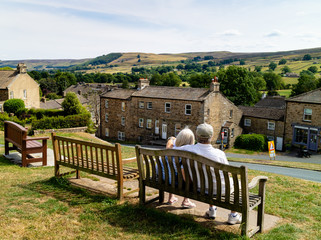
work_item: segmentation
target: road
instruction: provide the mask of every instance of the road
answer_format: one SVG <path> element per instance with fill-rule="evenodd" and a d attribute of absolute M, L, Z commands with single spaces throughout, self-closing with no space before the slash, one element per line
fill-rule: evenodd
<path fill-rule="evenodd" d="M 293 177 L 321 183 L 321 172 L 319 171 L 315 171 L 302 169 L 292 168 L 274 166 L 266 165 L 255 164 L 239 162 L 235 162 L 229 161 L 230 165 L 237 166 L 242 166 L 240 165 L 246 166 L 250 169 L 261 171 L 263 171 L 277 174 L 289 176 Z"/>

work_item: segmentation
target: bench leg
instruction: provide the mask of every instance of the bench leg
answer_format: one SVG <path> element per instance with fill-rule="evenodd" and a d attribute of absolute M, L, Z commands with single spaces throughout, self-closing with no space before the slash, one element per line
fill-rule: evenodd
<path fill-rule="evenodd" d="M 159 203 L 163 203 L 164 201 L 164 191 L 160 190 L 159 191 Z"/>
<path fill-rule="evenodd" d="M 9 153 L 9 142 L 5 141 L 5 155 L 8 155 Z"/>
<path fill-rule="evenodd" d="M 59 170 L 60 166 L 60 165 L 56 163 L 58 162 L 55 162 L 55 171 L 54 169 L 55 173 L 55 176 L 58 177 L 60 176 L 60 168 Z"/>
<path fill-rule="evenodd" d="M 241 235 L 248 236 L 249 236 L 249 210 L 245 208 L 244 209 L 242 213 L 242 217 L 241 230 Z"/>
<path fill-rule="evenodd" d="M 77 168 L 76 173 L 76 179 L 80 179 L 80 172 Z"/>
<path fill-rule="evenodd" d="M 117 197 L 121 202 L 123 199 L 123 179 L 118 179 L 118 181 L 117 188 L 118 186 L 117 193 Z"/>
<path fill-rule="evenodd" d="M 27 155 L 25 151 L 23 151 L 21 152 L 22 156 L 22 167 L 27 167 L 27 160 L 26 162 L 27 158 Z"/>
<path fill-rule="evenodd" d="M 140 204 L 145 204 L 146 200 L 146 189 L 145 185 L 141 184 L 140 183 L 139 190 L 139 198 Z"/>
<path fill-rule="evenodd" d="M 43 166 L 47 166 L 47 140 L 43 140 L 43 147 L 42 154 L 43 162 Z"/>

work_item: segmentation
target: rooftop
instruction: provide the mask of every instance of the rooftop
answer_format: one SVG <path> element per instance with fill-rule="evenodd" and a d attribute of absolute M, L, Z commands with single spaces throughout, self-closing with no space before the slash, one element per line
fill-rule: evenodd
<path fill-rule="evenodd" d="M 239 109 L 243 111 L 243 116 L 250 117 L 252 117 L 266 119 L 281 121 L 285 120 L 284 119 L 285 113 L 285 109 L 281 109 L 264 107 L 253 107 L 243 106 L 239 106 Z"/>
<path fill-rule="evenodd" d="M 321 88 L 319 88 L 314 90 L 298 95 L 293 97 L 286 100 L 286 101 L 291 102 L 299 102 L 310 103 L 314 103 L 321 104 Z"/>

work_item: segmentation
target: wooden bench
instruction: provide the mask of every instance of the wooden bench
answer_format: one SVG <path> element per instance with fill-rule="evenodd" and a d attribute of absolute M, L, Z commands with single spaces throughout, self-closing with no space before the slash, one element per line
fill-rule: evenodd
<path fill-rule="evenodd" d="M 14 122 L 8 121 L 4 121 L 4 127 L 5 149 L 5 154 L 8 155 L 10 150 L 14 150 L 19 151 L 22 155 L 22 166 L 25 167 L 30 163 L 37 162 L 42 162 L 45 167 L 47 164 L 47 141 L 48 137 L 27 137 L 27 129 L 20 125 Z M 30 154 L 34 153 L 42 153 L 42 157 L 34 157 Z M 42 140 L 42 143 L 41 143 L 36 140 Z"/>
<path fill-rule="evenodd" d="M 136 145 L 136 157 L 140 176 L 139 181 L 139 195 L 140 203 L 145 204 L 158 200 L 163 203 L 165 191 L 171 193 L 234 211 L 242 213 L 241 234 L 251 237 L 254 233 L 263 231 L 264 219 L 265 185 L 268 177 L 262 176 L 255 177 L 248 185 L 247 169 L 245 166 L 237 167 L 214 162 L 209 159 L 187 151 L 169 149 L 159 150 L 143 148 Z M 253 230 L 249 230 L 249 211 L 258 206 L 257 225 Z M 146 186 L 154 188 L 159 190 L 159 196 L 146 202 L 146 194 L 145 190 Z M 173 161 L 171 160 L 166 163 L 165 156 L 170 159 L 174 159 L 176 166 L 183 166 L 185 177 L 185 182 L 182 174 L 181 167 L 177 167 L 177 176 L 175 179 L 174 166 Z M 259 183 L 258 194 L 250 193 L 249 190 L 255 187 Z M 205 180 L 206 176 L 208 180 L 208 188 L 206 188 Z M 221 183 L 222 178 L 225 182 L 225 189 Z M 216 184 L 212 182 L 214 177 L 217 179 Z M 162 167 L 165 174 L 165 179 L 162 174 Z M 171 174 L 171 184 L 169 180 L 169 174 Z M 191 179 L 197 179 L 197 181 L 191 181 Z M 203 167 L 206 171 L 202 171 Z"/>
<path fill-rule="evenodd" d="M 80 170 L 92 174 L 112 179 L 117 181 L 117 197 L 122 201 L 124 196 L 138 190 L 138 189 L 130 191 L 125 194 L 123 192 L 123 185 L 124 181 L 130 180 L 138 178 L 138 169 L 123 166 L 123 161 L 121 155 L 121 149 L 120 144 L 116 143 L 115 146 L 110 146 L 103 144 L 99 144 L 86 141 L 77 140 L 70 138 L 58 136 L 54 133 L 52 133 L 52 138 L 55 162 L 55 176 L 59 177 L 60 176 L 76 172 L 76 178 L 80 178 Z M 77 170 L 68 173 L 60 174 L 60 165 L 68 167 Z M 132 161 L 136 161 L 136 157 L 130 161 L 126 161 L 127 164 Z"/>

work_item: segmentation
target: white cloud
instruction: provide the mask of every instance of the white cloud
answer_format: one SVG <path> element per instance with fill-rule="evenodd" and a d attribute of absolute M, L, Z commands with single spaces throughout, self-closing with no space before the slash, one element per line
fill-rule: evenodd
<path fill-rule="evenodd" d="M 223 32 L 220 34 L 218 35 L 227 36 L 238 36 L 242 34 L 237 30 L 233 29 L 229 29 L 231 30 L 227 30 Z"/>
<path fill-rule="evenodd" d="M 281 31 L 277 30 L 273 30 L 273 31 L 264 35 L 266 37 L 279 37 L 283 35 L 283 33 Z"/>

